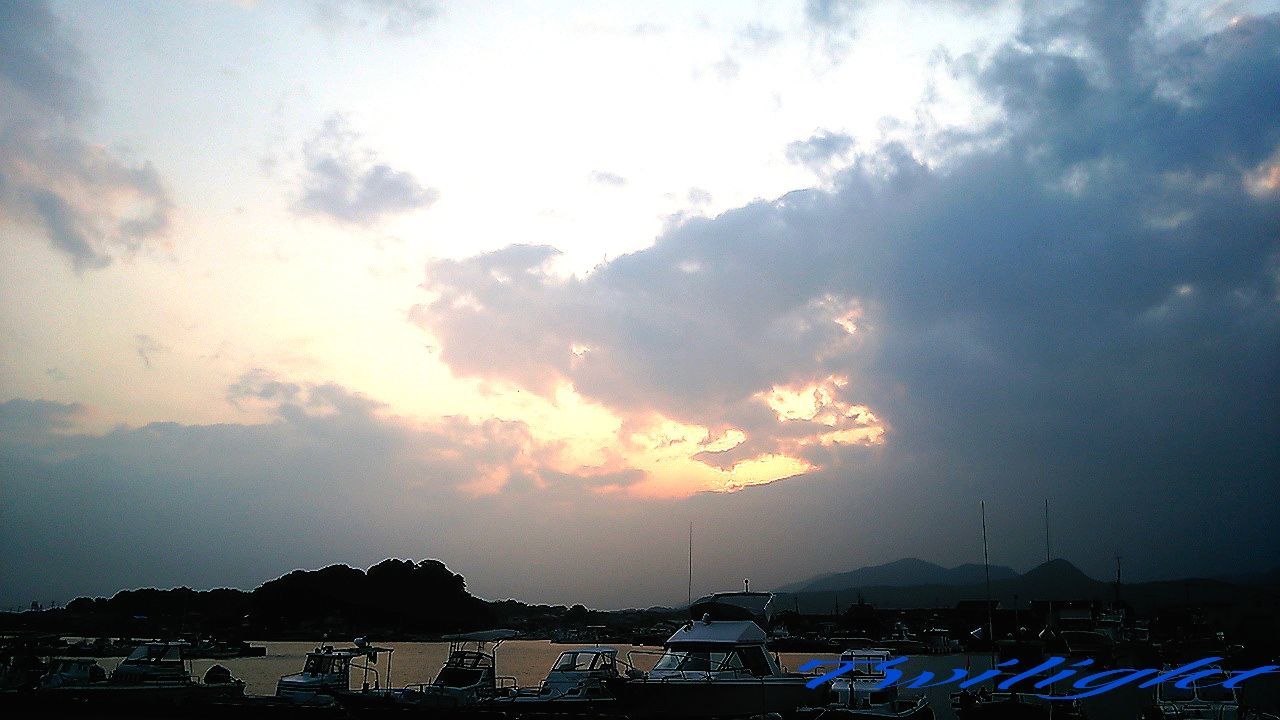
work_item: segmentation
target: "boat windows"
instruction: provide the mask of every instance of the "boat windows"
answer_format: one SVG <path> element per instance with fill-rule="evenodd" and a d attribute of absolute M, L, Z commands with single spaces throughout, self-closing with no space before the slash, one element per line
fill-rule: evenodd
<path fill-rule="evenodd" d="M 440 672 L 433 684 L 437 686 L 456 688 L 472 687 L 482 682 L 484 674 L 482 670 L 468 669 L 453 667 L 444 667 Z"/>
<path fill-rule="evenodd" d="M 737 653 L 741 658 L 742 666 L 754 676 L 759 677 L 769 676 L 773 674 L 773 670 L 770 664 L 764 648 L 754 646 L 739 648 Z"/>
<path fill-rule="evenodd" d="M 654 671 L 710 672 L 744 670 L 743 660 L 736 651 L 703 651 L 699 650 L 685 651 L 668 651 L 654 666 Z"/>
<path fill-rule="evenodd" d="M 1195 691 L 1191 688 L 1178 688 L 1176 682 L 1166 682 L 1159 685 L 1159 695 L 1160 699 L 1170 701 L 1189 701 L 1195 699 Z"/>
<path fill-rule="evenodd" d="M 1235 702 L 1235 690 L 1223 687 L 1219 684 L 1214 684 L 1206 686 L 1202 686 L 1197 682 L 1196 689 L 1196 693 L 1200 700 L 1212 702 Z M 1220 676 L 1216 678 L 1205 678 L 1206 682 L 1220 683 L 1226 679 Z"/>
<path fill-rule="evenodd" d="M 136 648 L 131 652 L 124 662 L 131 664 L 156 663 L 172 663 L 181 662 L 180 645 L 144 645 Z"/>
<path fill-rule="evenodd" d="M 303 671 L 305 674 L 318 675 L 325 675 L 339 673 L 345 673 L 348 671 L 350 659 L 345 657 L 328 657 L 315 655 L 310 655 L 307 659 Z"/>
<path fill-rule="evenodd" d="M 608 669 L 613 667 L 612 656 L 603 653 L 589 652 L 564 652 L 558 659 L 553 669 L 557 671 L 586 671 L 600 669 Z"/>

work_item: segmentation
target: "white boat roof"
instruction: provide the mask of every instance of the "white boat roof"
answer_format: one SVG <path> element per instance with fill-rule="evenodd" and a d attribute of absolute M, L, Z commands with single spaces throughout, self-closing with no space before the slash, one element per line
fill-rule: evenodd
<path fill-rule="evenodd" d="M 753 621 L 703 621 L 693 621 L 681 627 L 668 639 L 667 644 L 763 644 L 767 638 L 766 633 Z"/>

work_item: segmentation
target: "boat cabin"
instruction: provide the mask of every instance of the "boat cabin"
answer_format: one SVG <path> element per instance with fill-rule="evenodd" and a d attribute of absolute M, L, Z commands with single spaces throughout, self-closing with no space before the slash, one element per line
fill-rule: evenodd
<path fill-rule="evenodd" d="M 353 648 L 336 648 L 332 646 L 320 646 L 307 654 L 302 672 L 283 676 L 277 682 L 276 696 L 299 702 L 310 702 L 325 699 L 338 692 L 348 691 L 351 686 L 352 670 L 362 671 L 362 686 L 368 689 L 371 674 L 373 678 L 373 687 L 390 686 L 391 654 L 394 649 L 369 646 L 361 637 Z M 380 652 L 387 655 L 386 678 L 381 677 L 376 666 Z"/>
<path fill-rule="evenodd" d="M 78 687 L 106 681 L 106 671 L 92 658 L 54 658 L 50 660 L 49 670 L 40 680 L 40 687 L 44 688 L 65 687 Z"/>
<path fill-rule="evenodd" d="M 539 695 L 541 699 L 584 699 L 603 698 L 609 694 L 604 681 L 619 677 L 617 650 L 608 646 L 562 652 L 541 685 Z"/>
<path fill-rule="evenodd" d="M 1215 675 L 1195 679 L 1190 687 L 1182 688 L 1177 686 L 1177 680 L 1162 682 L 1157 686 L 1156 701 L 1158 705 L 1176 707 L 1183 710 L 1193 707 L 1206 707 L 1217 708 L 1239 706 L 1239 688 L 1226 688 L 1221 685 L 1230 677 L 1225 673 Z"/>
<path fill-rule="evenodd" d="M 766 650 L 767 634 L 753 621 L 713 621 L 705 617 L 701 621 L 691 621 L 677 630 L 664 645 L 664 652 L 647 676 L 652 679 L 676 678 L 761 677 L 780 675 L 781 671 L 774 657 Z"/>
<path fill-rule="evenodd" d="M 118 684 L 194 684 L 194 680 L 183 651 L 186 643 L 174 642 L 152 642 L 139 645 L 123 660 L 111 674 L 110 682 Z"/>

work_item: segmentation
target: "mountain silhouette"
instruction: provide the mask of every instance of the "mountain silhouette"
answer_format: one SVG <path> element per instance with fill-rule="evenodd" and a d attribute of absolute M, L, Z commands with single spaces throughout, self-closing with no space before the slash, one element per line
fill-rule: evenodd
<path fill-rule="evenodd" d="M 985 582 L 984 566 L 976 564 L 965 564 L 950 569 L 916 558 L 905 558 L 890 563 L 864 567 L 847 572 L 823 575 L 777 588 L 777 592 L 827 592 L 866 587 L 910 587 L 930 585 L 959 586 Z M 1018 577 L 1017 573 L 1009 567 L 993 565 L 991 569 L 991 580 L 996 581 Z"/>

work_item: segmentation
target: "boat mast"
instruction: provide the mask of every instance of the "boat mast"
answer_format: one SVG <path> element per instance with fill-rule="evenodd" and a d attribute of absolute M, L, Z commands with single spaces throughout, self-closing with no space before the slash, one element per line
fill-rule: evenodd
<path fill-rule="evenodd" d="M 693 535 L 693 523 L 689 522 L 688 551 L 688 576 L 687 599 L 687 605 L 691 608 L 692 602 L 692 589 Z"/>
<path fill-rule="evenodd" d="M 983 540 L 984 568 L 986 591 L 986 600 L 988 620 L 988 637 L 991 644 L 991 665 L 994 670 L 996 663 L 996 646 L 995 642 L 991 590 L 989 558 L 987 531 L 985 512 L 985 500 L 981 500 L 980 505 Z"/>
<path fill-rule="evenodd" d="M 1049 512 L 1049 502 L 1047 498 L 1044 505 L 1045 509 L 1045 533 L 1046 555 L 1046 563 L 1050 562 L 1051 558 L 1050 549 L 1050 535 Z"/>

